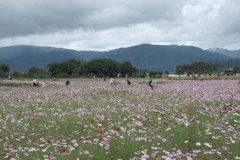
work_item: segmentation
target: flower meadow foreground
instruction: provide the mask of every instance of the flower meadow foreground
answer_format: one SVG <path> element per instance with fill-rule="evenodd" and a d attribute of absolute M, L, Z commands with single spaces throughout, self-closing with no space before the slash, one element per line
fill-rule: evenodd
<path fill-rule="evenodd" d="M 15 87 L 0 86 L 0 159 L 21 160 L 50 160 L 54 159 L 67 160 L 144 160 L 148 159 L 189 160 L 203 160 L 240 159 L 240 86 L 237 80 L 173 81 L 154 80 L 155 87 L 153 91 L 148 85 L 148 81 L 141 80 L 133 81 L 131 85 L 127 85 L 125 81 L 118 81 L 117 85 L 110 86 L 108 82 L 91 81 L 85 82 L 71 82 L 70 86 L 66 87 L 64 82 L 48 82 L 47 87 L 31 87 L 26 85 Z M 27 82 L 15 81 L 15 83 L 29 83 Z"/>

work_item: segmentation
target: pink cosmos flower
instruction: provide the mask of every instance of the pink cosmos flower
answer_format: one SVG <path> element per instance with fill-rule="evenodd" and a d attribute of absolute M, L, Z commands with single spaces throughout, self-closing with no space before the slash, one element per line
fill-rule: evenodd
<path fill-rule="evenodd" d="M 153 153 L 152 152 L 151 157 L 156 157 L 156 155 L 157 154 Z"/>
<path fill-rule="evenodd" d="M 56 159 L 56 157 L 52 155 L 51 154 L 50 159 Z"/>
<path fill-rule="evenodd" d="M 222 147 L 223 150 L 227 150 L 231 147 Z"/>
<path fill-rule="evenodd" d="M 27 157 L 29 156 L 29 153 L 24 153 L 24 156 Z"/>

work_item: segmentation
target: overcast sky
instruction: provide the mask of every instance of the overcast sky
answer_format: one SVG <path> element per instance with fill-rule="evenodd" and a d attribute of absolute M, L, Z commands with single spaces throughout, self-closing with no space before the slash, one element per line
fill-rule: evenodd
<path fill-rule="evenodd" d="M 163 44 L 192 45 L 206 49 L 212 47 L 218 47 L 233 50 L 240 49 L 240 0 L 0 0 L 0 47 L 16 45 L 50 46 L 80 50 L 90 50 L 105 51 L 122 47 L 127 47 L 145 43 L 154 44 Z"/>

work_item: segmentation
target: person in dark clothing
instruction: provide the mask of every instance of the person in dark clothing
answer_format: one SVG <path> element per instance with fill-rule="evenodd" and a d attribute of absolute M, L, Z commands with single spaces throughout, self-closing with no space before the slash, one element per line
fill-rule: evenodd
<path fill-rule="evenodd" d="M 153 90 L 155 86 L 153 85 L 152 84 L 152 80 L 149 81 L 149 85 Z"/>
<path fill-rule="evenodd" d="M 127 81 L 127 84 L 130 85 L 131 85 L 131 83 L 128 79 Z"/>
<path fill-rule="evenodd" d="M 70 82 L 67 78 L 66 85 L 67 86 L 71 85 L 70 84 Z"/>

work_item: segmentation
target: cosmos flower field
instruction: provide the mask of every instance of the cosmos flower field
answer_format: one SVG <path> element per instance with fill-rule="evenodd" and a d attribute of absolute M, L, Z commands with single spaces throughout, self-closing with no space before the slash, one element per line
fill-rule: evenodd
<path fill-rule="evenodd" d="M 49 160 L 53 159 L 68 160 L 143 160 L 147 159 L 190 160 L 203 160 L 240 159 L 240 85 L 237 80 L 216 80 L 196 81 L 192 80 L 178 81 L 153 80 L 154 90 L 149 87 L 147 80 L 131 81 L 132 85 L 128 86 L 124 80 L 117 80 L 117 84 L 111 87 L 108 81 L 81 81 L 71 82 L 70 86 L 66 87 L 63 82 L 47 82 L 48 86 L 36 88 L 26 85 L 15 87 L 0 86 L 0 159 L 21 160 Z M 11 81 L 15 83 L 32 83 L 25 81 Z M 3 81 L 8 84 L 10 81 Z"/>

